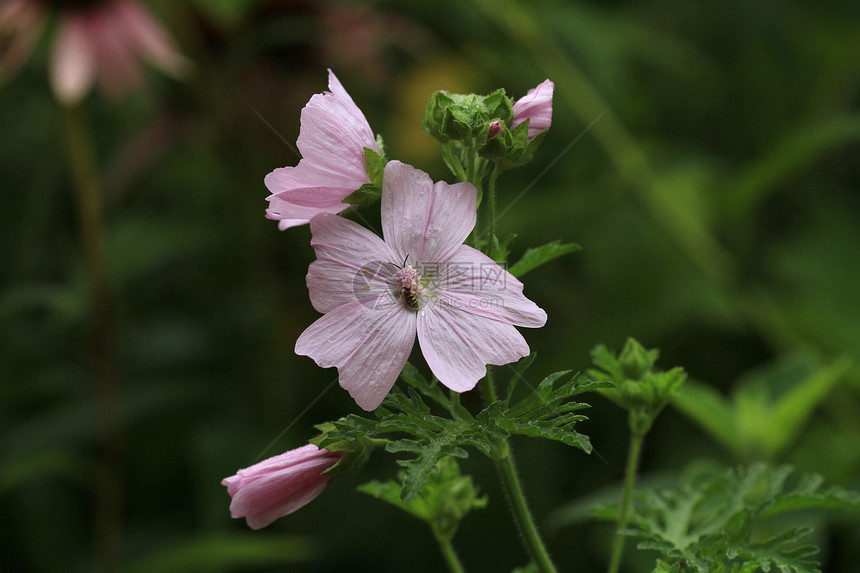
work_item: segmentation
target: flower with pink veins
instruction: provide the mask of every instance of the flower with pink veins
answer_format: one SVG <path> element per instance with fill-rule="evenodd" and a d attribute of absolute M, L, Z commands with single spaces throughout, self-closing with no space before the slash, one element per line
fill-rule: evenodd
<path fill-rule="evenodd" d="M 95 82 L 108 97 L 115 97 L 138 87 L 142 81 L 141 59 L 169 74 L 181 78 L 191 69 L 191 63 L 177 52 L 169 35 L 144 7 L 134 0 L 93 0 L 75 3 L 41 0 L 8 0 L 0 10 L 0 35 L 9 37 L 10 51 L 0 59 L 0 68 L 4 73 L 11 73 L 27 57 L 41 31 L 46 9 L 56 3 L 59 16 L 56 36 L 51 57 L 51 83 L 56 96 L 62 103 L 75 104 L 84 97 Z"/>
<path fill-rule="evenodd" d="M 552 101 L 554 89 L 554 83 L 549 78 L 531 90 L 523 97 L 515 101 L 513 105 L 514 116 L 512 123 L 513 128 L 529 119 L 528 132 L 528 139 L 530 140 L 540 133 L 549 129 L 552 118 Z"/>
<path fill-rule="evenodd" d="M 331 214 L 320 214 L 309 222 L 317 260 L 310 265 L 307 280 L 312 305 L 325 315 L 312 324 L 297 340 L 295 352 L 313 358 L 320 367 L 338 367 L 340 383 L 364 410 L 374 410 L 391 389 L 408 358 L 417 335 L 420 348 L 433 374 L 447 387 L 457 392 L 470 391 L 486 373 L 486 364 L 501 365 L 515 361 L 529 354 L 529 346 L 514 326 L 542 327 L 547 319 L 544 311 L 523 295 L 523 284 L 480 251 L 462 244 L 476 223 L 476 189 L 471 183 L 434 183 L 426 173 L 394 160 L 385 167 L 381 204 L 383 239 L 354 222 Z"/>
<path fill-rule="evenodd" d="M 332 452 L 310 444 L 265 460 L 247 468 L 238 470 L 236 474 L 224 479 L 221 483 L 226 486 L 232 499 L 230 509 L 233 518 L 245 518 L 248 526 L 255 530 L 267 526 L 277 519 L 292 513 L 317 497 L 324 489 L 332 476 L 322 473 L 336 464 L 344 452 Z"/>
<path fill-rule="evenodd" d="M 350 206 L 342 201 L 363 185 L 370 182 L 366 169 L 364 147 L 379 152 L 373 133 L 365 117 L 330 69 L 328 71 L 330 92 L 313 95 L 301 112 L 301 125 L 297 145 L 302 157 L 297 166 L 276 169 L 266 176 L 265 183 L 272 195 L 267 198 L 269 205 L 266 214 L 268 218 L 279 220 L 280 230 L 308 223 L 313 216 L 320 213 L 337 213 Z"/>

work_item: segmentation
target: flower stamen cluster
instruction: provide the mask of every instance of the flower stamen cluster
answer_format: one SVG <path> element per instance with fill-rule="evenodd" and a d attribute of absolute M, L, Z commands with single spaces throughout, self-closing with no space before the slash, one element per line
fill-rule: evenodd
<path fill-rule="evenodd" d="M 394 274 L 394 278 L 396 282 L 396 288 L 407 308 L 413 310 L 418 310 L 423 306 L 420 282 L 422 277 L 411 265 L 408 265 Z"/>

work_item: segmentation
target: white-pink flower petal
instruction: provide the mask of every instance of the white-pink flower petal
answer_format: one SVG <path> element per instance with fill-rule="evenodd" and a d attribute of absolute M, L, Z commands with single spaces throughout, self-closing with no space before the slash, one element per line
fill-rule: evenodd
<path fill-rule="evenodd" d="M 426 173 L 399 161 L 391 161 L 386 166 L 383 177 L 382 210 L 383 235 L 399 257 L 426 263 L 441 263 L 447 261 L 468 236 L 474 227 L 476 220 L 477 191 L 471 183 L 459 183 L 450 185 L 445 182 L 434 183 Z"/>
<path fill-rule="evenodd" d="M 529 348 L 523 337 L 511 324 L 490 319 L 453 306 L 438 304 L 419 314 L 417 325 L 419 345 L 430 369 L 443 385 L 457 392 L 464 392 L 472 389 L 486 374 L 486 365 L 501 365 L 516 361 L 529 354 Z"/>
<path fill-rule="evenodd" d="M 340 385 L 347 390 L 360 407 L 368 411 L 375 409 L 389 392 L 406 362 L 413 346 L 416 333 L 416 315 L 404 307 L 397 299 L 379 297 L 377 306 L 368 306 L 360 300 L 345 304 L 329 312 L 312 324 L 297 340 L 295 350 L 297 354 L 309 356 L 322 368 L 337 367 Z"/>
<path fill-rule="evenodd" d="M 322 449 L 312 444 L 272 457 L 247 468 L 238 470 L 236 474 L 222 480 L 232 499 L 230 507 L 232 518 L 245 518 L 248 525 L 253 529 L 259 529 L 307 504 L 321 493 L 332 476 L 322 474 L 337 462 L 343 454 Z"/>
<path fill-rule="evenodd" d="M 337 216 L 324 214 L 314 217 L 310 224 L 312 235 L 311 243 L 318 259 L 310 265 L 307 280 L 310 297 L 315 309 L 322 313 L 327 313 L 342 305 L 359 300 L 370 306 L 377 306 L 370 300 L 385 295 L 388 299 L 394 298 L 392 276 L 397 269 L 390 261 L 395 257 L 390 247 L 376 235 L 354 222 Z M 387 276 L 379 275 L 382 270 L 389 270 Z M 385 300 L 381 302 L 391 304 L 393 300 Z"/>
<path fill-rule="evenodd" d="M 528 134 L 528 139 L 533 139 L 537 134 L 549 129 L 552 118 L 552 101 L 554 90 L 554 83 L 549 78 L 531 90 L 523 97 L 515 101 L 513 105 L 514 116 L 512 123 L 513 128 L 529 119 Z"/>
<path fill-rule="evenodd" d="M 331 209 L 334 205 L 341 204 L 346 197 L 370 181 L 366 172 L 365 157 L 365 147 L 378 152 L 378 147 L 367 120 L 333 73 L 329 69 L 329 92 L 313 95 L 302 110 L 300 132 L 296 144 L 303 157 L 297 166 L 276 169 L 265 177 L 265 184 L 272 194 L 268 199 L 271 203 L 276 199 L 281 200 L 281 207 L 277 212 L 277 217 L 294 222 L 304 219 L 284 207 L 290 205 L 321 208 L 319 212 L 336 212 Z"/>
<path fill-rule="evenodd" d="M 339 203 L 326 207 L 308 207 L 294 204 L 283 200 L 278 197 L 270 197 L 269 207 L 266 212 L 266 217 L 274 220 L 278 220 L 280 231 L 296 226 L 307 224 L 313 217 L 322 213 L 338 213 L 349 207 L 349 204 Z"/>
<path fill-rule="evenodd" d="M 440 273 L 437 279 L 439 290 L 446 303 L 474 314 L 522 327 L 537 328 L 545 325 L 547 318 L 546 312 L 523 294 L 524 284 L 486 255 L 475 249 L 466 245 L 461 245 L 447 264 L 440 267 Z"/>

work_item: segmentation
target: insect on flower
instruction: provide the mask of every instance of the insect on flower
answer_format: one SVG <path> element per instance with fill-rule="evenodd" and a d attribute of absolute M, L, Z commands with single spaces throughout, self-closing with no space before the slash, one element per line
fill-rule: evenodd
<path fill-rule="evenodd" d="M 325 314 L 301 334 L 294 348 L 298 354 L 310 356 L 321 367 L 338 367 L 340 385 L 347 389 L 362 409 L 375 410 L 393 386 L 417 339 L 430 368 L 442 384 L 457 392 L 470 391 L 486 372 L 486 364 L 507 364 L 529 354 L 529 346 L 514 326 L 541 327 L 546 321 L 546 313 L 523 295 L 523 284 L 480 251 L 462 244 L 476 223 L 476 188 L 470 183 L 434 183 L 426 173 L 394 160 L 385 167 L 382 192 L 382 215 L 383 239 L 354 222 L 325 212 L 310 220 L 312 243 L 318 259 L 310 265 L 307 282 L 313 307 Z"/>

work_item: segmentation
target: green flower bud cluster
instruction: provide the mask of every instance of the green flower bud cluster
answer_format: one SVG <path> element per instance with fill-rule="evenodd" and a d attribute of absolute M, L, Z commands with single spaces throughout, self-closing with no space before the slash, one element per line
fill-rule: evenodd
<path fill-rule="evenodd" d="M 647 350 L 636 340 L 629 337 L 619 357 L 602 345 L 597 346 L 592 352 L 592 359 L 597 369 L 590 369 L 587 374 L 593 381 L 609 381 L 613 386 L 597 390 L 624 409 L 628 410 L 631 430 L 634 434 L 642 436 L 648 431 L 659 413 L 669 402 L 674 394 L 688 376 L 680 366 L 667 371 L 656 371 L 654 367 L 660 351 L 656 349 Z"/>
<path fill-rule="evenodd" d="M 445 143 L 451 140 L 461 140 L 476 136 L 494 120 L 498 120 L 508 125 L 513 121 L 513 108 L 511 100 L 505 94 L 504 88 L 485 96 L 480 96 L 473 94 L 449 94 L 444 91 L 437 91 L 431 97 L 426 107 L 421 126 L 429 134 Z"/>
<path fill-rule="evenodd" d="M 482 160 L 490 160 L 503 170 L 521 165 L 529 161 L 543 137 L 543 132 L 529 141 L 527 120 L 512 128 L 514 116 L 513 103 L 502 88 L 486 96 L 471 94 L 450 94 L 444 91 L 438 91 L 433 94 L 427 104 L 421 126 L 423 130 L 444 144 L 453 145 L 453 155 L 457 156 L 469 150 Z"/>

